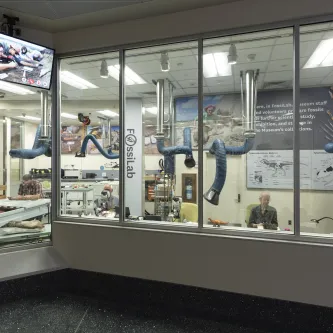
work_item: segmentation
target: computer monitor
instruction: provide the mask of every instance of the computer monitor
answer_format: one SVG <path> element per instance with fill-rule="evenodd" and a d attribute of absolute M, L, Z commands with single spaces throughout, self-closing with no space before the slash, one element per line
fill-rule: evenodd
<path fill-rule="evenodd" d="M 115 206 L 115 217 L 118 218 L 120 213 L 120 208 L 119 206 Z M 126 207 L 125 210 L 125 216 L 127 219 L 130 215 L 130 211 L 129 207 Z"/>

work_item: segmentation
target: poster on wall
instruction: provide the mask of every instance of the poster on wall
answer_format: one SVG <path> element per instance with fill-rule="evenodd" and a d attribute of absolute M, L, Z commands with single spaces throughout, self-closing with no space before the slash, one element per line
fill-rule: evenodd
<path fill-rule="evenodd" d="M 84 137 L 84 130 L 83 126 L 61 126 L 61 153 L 64 154 L 74 154 L 80 150 L 81 148 L 82 141 Z"/>
<path fill-rule="evenodd" d="M 270 189 L 293 189 L 293 151 L 287 150 L 281 150 L 279 151 L 252 151 L 247 154 L 247 188 Z M 302 150 L 300 153 L 300 177 L 301 189 L 324 190 L 333 190 L 333 156 L 321 150 Z"/>
<path fill-rule="evenodd" d="M 157 145 L 156 135 L 157 131 L 157 126 L 155 125 L 145 124 L 144 129 L 144 152 L 146 155 L 150 155 L 161 154 L 158 152 Z M 168 139 L 169 132 L 167 128 L 165 130 L 165 138 L 164 143 L 166 147 L 171 145 L 169 140 Z"/>
<path fill-rule="evenodd" d="M 204 148 L 205 150 L 209 149 L 213 141 L 218 138 L 223 140 L 228 145 L 241 145 L 243 141 L 243 132 L 241 114 L 241 100 L 239 94 L 229 94 L 225 95 L 218 95 L 204 96 L 203 103 L 204 107 L 203 112 L 203 118 L 204 126 L 203 130 Z M 198 145 L 198 132 L 197 128 L 198 114 L 198 98 L 194 96 L 195 97 L 183 97 L 175 99 L 176 129 L 176 145 L 183 145 L 183 131 L 185 127 L 190 127 L 192 130 L 192 145 L 193 149 L 197 149 Z"/>

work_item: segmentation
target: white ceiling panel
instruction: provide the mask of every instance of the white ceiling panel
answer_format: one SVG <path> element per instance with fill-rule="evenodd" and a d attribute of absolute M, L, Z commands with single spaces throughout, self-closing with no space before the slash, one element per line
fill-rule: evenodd
<path fill-rule="evenodd" d="M 330 74 L 323 79 L 321 83 L 322 85 L 333 86 L 333 72 L 330 73 Z"/>
<path fill-rule="evenodd" d="M 318 41 L 306 41 L 308 42 L 304 42 L 300 43 L 300 53 L 301 57 L 310 57 L 318 45 Z"/>
<path fill-rule="evenodd" d="M 132 85 L 128 88 L 133 92 L 138 93 L 143 93 L 156 91 L 156 89 L 155 85 L 151 83 L 151 84 Z"/>
<path fill-rule="evenodd" d="M 268 63 L 267 72 L 272 72 L 289 70 L 293 70 L 293 63 L 292 59 L 281 59 L 283 60 L 278 60 L 272 61 Z"/>
<path fill-rule="evenodd" d="M 130 53 L 127 51 L 126 50 L 125 56 L 125 60 L 126 64 L 130 66 L 130 64 L 134 63 L 151 61 L 153 60 L 157 60 L 159 59 L 159 55 L 157 54 L 152 54 L 136 55 L 132 55 L 131 56 L 132 52 Z M 143 52 L 146 53 L 147 51 Z"/>
<path fill-rule="evenodd" d="M 197 97 L 198 93 L 198 89 L 196 88 L 186 88 L 188 89 L 184 89 L 184 92 L 188 95 L 196 95 Z"/>
<path fill-rule="evenodd" d="M 279 72 L 274 72 L 266 73 L 265 78 L 265 82 L 272 82 L 279 81 L 292 80 L 293 76 L 293 72 L 291 71 L 281 71 Z"/>
<path fill-rule="evenodd" d="M 322 78 L 326 77 L 330 72 L 331 74 L 332 70 L 333 67 L 319 67 L 321 68 L 316 68 L 302 69 L 300 73 L 300 78 L 308 79 L 321 77 Z"/>
<path fill-rule="evenodd" d="M 248 62 L 247 58 L 249 54 L 255 54 L 255 60 L 256 62 L 269 61 L 272 50 L 272 47 L 264 47 L 260 48 L 253 48 L 249 49 L 241 50 L 238 51 L 238 63 L 248 63 Z"/>
<path fill-rule="evenodd" d="M 234 83 L 234 78 L 231 76 L 226 76 L 224 77 L 210 78 L 206 78 L 206 83 L 208 87 L 212 87 L 222 85 L 233 85 Z"/>
<path fill-rule="evenodd" d="M 196 57 L 191 54 L 189 56 L 183 57 L 178 57 L 172 58 L 170 59 L 170 63 L 171 73 L 173 73 L 175 71 L 181 70 L 185 70 L 192 69 L 197 70 L 198 66 L 198 62 L 196 58 Z"/>
<path fill-rule="evenodd" d="M 286 44 L 282 45 L 278 45 L 274 46 L 272 52 L 271 56 L 271 60 L 290 59 L 294 58 L 293 57 L 293 44 Z"/>
<path fill-rule="evenodd" d="M 100 78 L 100 77 L 97 79 L 93 79 L 88 81 L 90 82 L 101 88 L 118 87 L 119 87 L 119 81 L 111 77 L 107 78 Z"/>
<path fill-rule="evenodd" d="M 177 71 L 172 73 L 172 77 L 178 81 L 191 80 L 196 80 L 198 76 L 198 74 L 196 70 L 185 70 L 181 71 Z"/>
<path fill-rule="evenodd" d="M 163 72 L 159 70 L 160 71 L 154 72 L 156 73 L 144 74 L 139 75 L 148 83 L 152 82 L 152 80 L 165 79 L 167 78 L 168 79 L 173 82 L 175 80 L 171 74 L 170 72 Z"/>
<path fill-rule="evenodd" d="M 209 87 L 210 93 L 219 94 L 234 92 L 235 90 L 234 85 L 222 85 L 224 86 Z"/>
<path fill-rule="evenodd" d="M 301 87 L 312 87 L 317 86 L 322 83 L 320 82 L 324 79 L 320 78 L 302 78 L 301 77 L 300 82 Z"/>
<path fill-rule="evenodd" d="M 139 62 L 134 62 L 130 64 L 127 65 L 138 74 L 151 73 L 155 73 L 161 71 L 161 66 L 159 61 L 157 60 L 153 60 L 149 61 Z"/>
<path fill-rule="evenodd" d="M 183 89 L 188 88 L 197 88 L 198 86 L 198 81 L 196 80 L 185 80 L 183 81 L 178 81 L 178 83 Z"/>
<path fill-rule="evenodd" d="M 262 72 L 265 72 L 268 64 L 268 62 L 246 62 L 248 63 L 240 64 L 236 64 L 232 66 L 233 73 L 235 76 L 239 76 L 241 71 L 245 72 L 247 70 L 255 70 L 259 69 L 261 73 Z"/>

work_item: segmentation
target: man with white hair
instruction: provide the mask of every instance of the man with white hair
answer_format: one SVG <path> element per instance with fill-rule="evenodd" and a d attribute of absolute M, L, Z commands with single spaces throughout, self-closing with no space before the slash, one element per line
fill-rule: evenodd
<path fill-rule="evenodd" d="M 260 204 L 252 209 L 251 214 L 249 220 L 249 227 L 256 228 L 259 226 L 261 226 L 265 229 L 277 230 L 278 226 L 277 213 L 276 208 L 269 206 L 270 198 L 270 194 L 267 192 L 262 192 L 259 198 Z"/>

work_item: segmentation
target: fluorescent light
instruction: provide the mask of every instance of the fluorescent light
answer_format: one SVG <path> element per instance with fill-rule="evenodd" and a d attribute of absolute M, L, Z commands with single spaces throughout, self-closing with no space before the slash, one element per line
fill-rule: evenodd
<path fill-rule="evenodd" d="M 61 117 L 72 119 L 77 119 L 78 117 L 72 114 L 66 113 L 61 113 Z"/>
<path fill-rule="evenodd" d="M 228 63 L 228 53 L 226 52 L 218 52 L 220 53 L 215 53 L 207 54 L 203 55 L 203 70 L 204 76 L 205 78 L 209 78 L 223 76 L 230 76 L 232 75 L 231 64 Z"/>
<path fill-rule="evenodd" d="M 31 116 L 18 116 L 18 118 L 26 119 L 27 120 L 32 120 L 39 121 L 42 119 L 37 117 Z"/>
<path fill-rule="evenodd" d="M 97 86 L 82 78 L 68 71 L 61 71 L 60 75 L 61 79 L 61 81 L 76 88 L 81 89 L 89 89 L 89 88 L 93 89 L 98 88 Z"/>
<path fill-rule="evenodd" d="M 142 84 L 146 84 L 147 82 L 131 69 L 127 66 L 125 66 L 125 84 L 128 85 Z M 115 66 L 110 66 L 108 67 L 109 73 L 109 75 L 118 81 L 119 81 L 119 79 L 120 65 L 113 65 Z"/>
<path fill-rule="evenodd" d="M 3 81 L 0 81 L 0 89 L 3 90 L 16 94 L 23 95 L 34 94 L 36 93 L 30 90 L 19 86 L 15 84 L 8 83 Z"/>
<path fill-rule="evenodd" d="M 148 107 L 150 108 L 145 108 L 145 112 L 146 111 L 152 114 L 157 114 L 158 109 L 156 108 L 158 107 Z"/>
<path fill-rule="evenodd" d="M 110 110 L 100 110 L 102 111 L 97 111 L 97 112 L 102 114 L 106 116 L 113 117 L 117 117 L 119 116 L 118 113 L 114 112 Z"/>
<path fill-rule="evenodd" d="M 303 68 L 305 69 L 308 68 L 312 68 L 321 67 L 332 66 L 332 54 L 331 54 L 333 50 L 333 38 L 321 41 Z"/>

